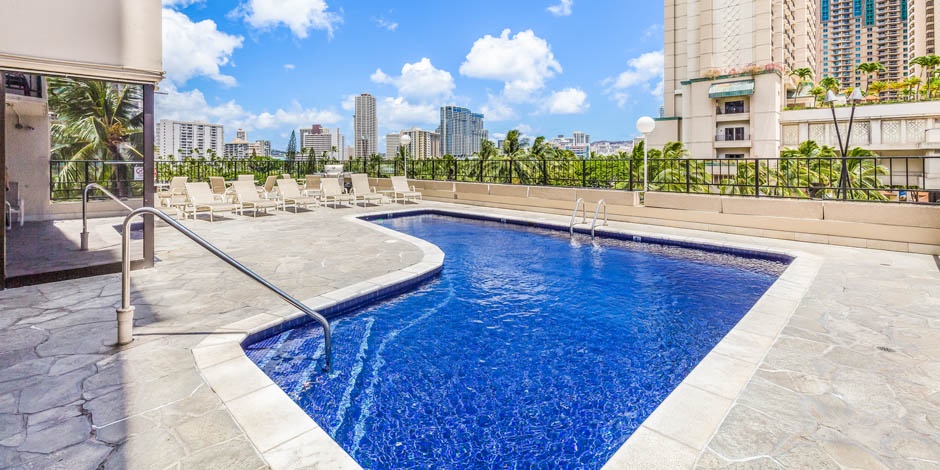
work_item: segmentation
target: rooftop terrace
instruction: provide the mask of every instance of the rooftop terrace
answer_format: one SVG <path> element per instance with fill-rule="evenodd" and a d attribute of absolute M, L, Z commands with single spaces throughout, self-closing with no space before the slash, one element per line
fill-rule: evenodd
<path fill-rule="evenodd" d="M 304 465 L 340 468 L 353 465 L 334 444 L 306 445 L 319 429 L 311 422 L 297 422 L 291 412 L 276 416 L 279 428 L 258 439 L 258 421 L 273 419 L 245 413 L 245 404 L 265 394 L 282 401 L 271 383 L 240 382 L 247 359 L 229 356 L 231 348 L 212 348 L 262 320 L 271 323 L 294 313 L 274 296 L 167 227 L 156 228 L 157 267 L 132 273 L 132 302 L 137 308 L 134 344 L 115 349 L 115 310 L 121 299 L 119 274 L 0 291 L 0 467 L 49 468 L 294 468 Z M 940 264 L 937 257 L 612 222 L 610 229 L 802 252 L 814 265 L 799 274 L 809 288 L 783 283 L 764 304 L 779 315 L 751 317 L 728 335 L 730 347 L 714 350 L 662 406 L 681 411 L 683 419 L 649 419 L 607 466 L 611 468 L 718 468 L 741 464 L 772 468 L 914 468 L 940 465 L 940 315 Z M 425 260 L 425 248 L 342 216 L 388 210 L 384 208 L 329 209 L 265 217 L 183 222 L 208 240 L 298 299 L 313 299 L 380 276 L 390 277 Z M 568 224 L 566 217 L 423 201 L 422 206 Z M 93 226 L 114 225 L 112 220 L 95 220 Z"/>

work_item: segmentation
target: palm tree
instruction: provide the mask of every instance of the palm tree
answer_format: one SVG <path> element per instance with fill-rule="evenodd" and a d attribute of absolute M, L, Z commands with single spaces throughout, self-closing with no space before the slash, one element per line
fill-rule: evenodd
<path fill-rule="evenodd" d="M 866 89 L 865 94 L 867 97 L 872 74 L 874 74 L 885 70 L 885 67 L 879 62 L 868 62 L 857 65 L 856 72 L 861 72 L 866 74 Z"/>
<path fill-rule="evenodd" d="M 823 98 L 826 93 L 826 89 L 820 86 L 816 86 L 811 89 L 809 93 L 815 97 L 814 106 L 817 105 L 819 101 Z"/>
<path fill-rule="evenodd" d="M 518 130 L 514 129 L 508 131 L 505 139 L 503 145 L 503 153 L 507 155 L 512 156 L 518 155 L 522 151 L 522 147 L 520 141 L 520 134 Z"/>
<path fill-rule="evenodd" d="M 869 85 L 869 92 L 874 93 L 874 97 L 875 96 L 880 98 L 880 93 L 888 88 L 888 84 L 883 81 L 875 81 Z"/>
<path fill-rule="evenodd" d="M 840 88 L 840 84 L 838 80 L 834 77 L 826 76 L 819 82 L 819 86 L 823 88 L 824 91 L 832 91 L 837 93 Z"/>
<path fill-rule="evenodd" d="M 916 92 L 915 90 L 919 88 L 919 86 L 922 81 L 919 77 L 911 76 L 901 82 L 901 87 L 905 88 L 904 89 L 904 95 L 909 98 L 914 95 L 916 99 Z"/>
<path fill-rule="evenodd" d="M 798 77 L 799 81 L 796 85 L 796 90 L 794 93 L 794 98 L 799 91 L 801 86 L 801 85 L 808 82 L 812 79 L 813 75 L 812 69 L 806 67 L 798 68 L 790 72 L 789 76 L 794 76 Z"/>
<path fill-rule="evenodd" d="M 933 54 L 921 56 L 915 58 L 910 61 L 910 64 L 920 66 L 922 75 L 926 74 L 927 80 L 927 100 L 931 99 L 931 78 L 934 72 L 940 65 L 940 56 Z"/>
<path fill-rule="evenodd" d="M 83 181 L 85 176 L 79 171 L 79 162 L 84 160 L 115 161 L 141 160 L 143 114 L 141 108 L 141 90 L 139 86 L 111 84 L 103 81 L 79 80 L 64 78 L 49 78 L 49 108 L 56 116 L 51 128 L 53 158 L 69 161 L 55 177 L 58 182 L 73 183 Z M 121 197 L 128 197 L 128 169 L 126 164 L 101 165 L 96 176 L 99 181 L 112 180 L 112 188 Z"/>

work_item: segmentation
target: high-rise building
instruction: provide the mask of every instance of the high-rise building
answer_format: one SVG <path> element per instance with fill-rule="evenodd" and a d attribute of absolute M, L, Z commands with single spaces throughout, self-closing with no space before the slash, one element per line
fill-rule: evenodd
<path fill-rule="evenodd" d="M 940 38 L 940 19 L 937 8 L 940 4 L 937 0 L 908 0 L 908 62 L 917 57 L 928 55 L 940 55 L 940 50 L 937 46 L 937 42 Z M 915 73 L 920 72 L 911 70 L 909 73 Z"/>
<path fill-rule="evenodd" d="M 815 41 L 816 27 L 815 0 L 771 0 L 765 3 L 746 0 L 665 0 L 665 31 L 664 112 L 650 138 L 650 145 L 662 145 L 670 141 L 683 141 L 693 158 L 777 156 L 780 139 L 780 117 L 788 88 L 794 85 L 786 73 L 800 67 L 814 68 L 816 61 Z"/>
<path fill-rule="evenodd" d="M 239 128 L 236 132 L 236 137 L 233 141 L 225 143 L 223 157 L 229 159 L 242 159 L 252 157 L 252 146 L 253 144 L 247 141 L 247 132 Z M 254 150 L 257 156 L 257 146 Z"/>
<path fill-rule="evenodd" d="M 255 140 L 254 144 L 250 144 L 251 147 L 248 153 L 252 153 L 252 151 L 258 156 L 271 156 L 271 144 L 270 140 Z"/>
<path fill-rule="evenodd" d="M 311 150 L 316 156 L 321 157 L 324 155 L 341 160 L 345 160 L 345 139 L 340 132 L 339 128 L 333 129 L 325 128 L 318 124 L 313 124 L 309 130 L 305 128 L 300 130 L 300 146 L 304 151 L 306 156 Z"/>
<path fill-rule="evenodd" d="M 237 129 L 236 134 L 236 139 L 239 140 L 247 141 L 247 131 L 246 131 L 242 129 Z"/>
<path fill-rule="evenodd" d="M 392 158 L 396 156 L 400 145 L 400 134 L 386 134 L 386 150 L 385 154 L 386 158 Z"/>
<path fill-rule="evenodd" d="M 378 143 L 378 137 L 376 113 L 376 103 L 375 98 L 371 95 L 365 93 L 355 97 L 354 135 L 355 157 L 367 157 L 377 153 Z"/>
<path fill-rule="evenodd" d="M 155 141 L 158 148 L 156 159 L 162 159 L 181 158 L 187 156 L 205 156 L 210 150 L 217 155 L 221 156 L 224 151 L 224 129 L 222 125 L 202 122 L 188 122 L 169 120 L 162 120 L 156 124 L 156 132 Z"/>
<path fill-rule="evenodd" d="M 584 159 L 590 157 L 591 148 L 589 135 L 585 133 L 576 131 L 571 138 L 560 135 L 548 141 L 551 146 L 557 149 L 566 150 L 570 150 L 576 157 Z"/>
<path fill-rule="evenodd" d="M 836 78 L 843 88 L 866 87 L 866 75 L 855 70 L 860 64 L 868 62 L 880 62 L 886 70 L 878 73 L 877 80 L 896 81 L 907 76 L 908 40 L 908 0 L 821 0 L 820 10 L 821 28 L 819 47 L 819 66 L 815 69 L 820 78 L 830 76 Z"/>
<path fill-rule="evenodd" d="M 470 109 L 454 106 L 443 106 L 440 112 L 440 124 L 439 133 L 441 144 L 441 155 L 449 154 L 456 157 L 469 157 L 480 150 L 482 140 L 488 138 L 488 133 L 483 127 L 484 114 L 474 113 Z"/>
<path fill-rule="evenodd" d="M 578 145 L 590 145 L 590 135 L 576 130 L 573 134 L 573 144 Z"/>

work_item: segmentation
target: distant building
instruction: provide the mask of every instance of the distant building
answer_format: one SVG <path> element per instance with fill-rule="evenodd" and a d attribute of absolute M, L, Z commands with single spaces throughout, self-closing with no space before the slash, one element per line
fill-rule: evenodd
<path fill-rule="evenodd" d="M 224 129 L 222 125 L 203 122 L 189 122 L 169 120 L 162 120 L 156 124 L 156 132 L 155 139 L 158 150 L 156 154 L 156 159 L 162 159 L 181 158 L 187 156 L 205 156 L 209 150 L 220 156 L 224 153 Z"/>
<path fill-rule="evenodd" d="M 378 137 L 376 111 L 376 103 L 375 98 L 371 95 L 365 93 L 355 97 L 354 135 L 355 157 L 367 157 L 377 153 L 378 143 Z"/>
<path fill-rule="evenodd" d="M 940 16 L 936 15 L 940 12 L 935 9 L 940 6 L 936 0 L 908 0 L 908 61 L 920 56 L 931 55 L 940 55 L 940 49 L 936 43 L 940 38 Z"/>
<path fill-rule="evenodd" d="M 386 147 L 385 154 L 386 158 L 392 158 L 397 155 L 398 149 L 400 146 L 400 134 L 386 134 Z"/>
<path fill-rule="evenodd" d="M 551 139 L 548 143 L 557 149 L 572 151 L 577 157 L 584 159 L 589 158 L 591 150 L 590 141 L 590 136 L 585 133 L 575 131 L 572 138 L 569 138 L 559 134 L 556 138 Z"/>
<path fill-rule="evenodd" d="M 300 129 L 300 147 L 305 150 L 304 155 L 312 149 L 313 153 L 318 157 L 326 156 L 335 158 L 341 160 L 345 160 L 345 138 L 340 132 L 339 128 L 333 129 L 325 128 L 318 124 L 313 124 L 310 129 Z"/>
<path fill-rule="evenodd" d="M 612 155 L 620 152 L 631 153 L 634 145 L 633 141 L 598 141 L 590 144 L 590 151 L 595 154 L 600 155 Z"/>
<path fill-rule="evenodd" d="M 440 125 L 439 130 L 441 154 L 448 154 L 458 157 L 469 157 L 480 150 L 482 140 L 488 138 L 488 133 L 483 127 L 484 114 L 474 113 L 470 109 L 454 106 L 443 106 L 440 111 Z"/>
<path fill-rule="evenodd" d="M 256 140 L 254 144 L 252 144 L 250 148 L 249 153 L 254 150 L 257 156 L 271 156 L 271 150 L 272 152 L 271 143 L 269 140 Z"/>
<path fill-rule="evenodd" d="M 270 141 L 259 141 L 252 143 L 247 140 L 247 132 L 239 128 L 236 132 L 236 137 L 233 141 L 225 143 L 223 155 L 227 159 L 245 159 L 254 156 L 268 156 L 270 153 Z M 263 143 L 267 143 L 267 149 Z"/>
<path fill-rule="evenodd" d="M 819 79 L 828 76 L 837 78 L 842 88 L 865 87 L 866 74 L 856 72 L 858 65 L 868 62 L 880 62 L 886 69 L 877 74 L 877 80 L 896 81 L 907 77 L 908 17 L 908 0 L 821 0 L 820 16 L 822 37 L 819 57 L 821 72 Z"/>

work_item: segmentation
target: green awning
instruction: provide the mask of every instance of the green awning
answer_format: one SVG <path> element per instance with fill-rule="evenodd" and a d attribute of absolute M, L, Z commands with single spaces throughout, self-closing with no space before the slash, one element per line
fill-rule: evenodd
<path fill-rule="evenodd" d="M 744 81 L 739 81 L 735 82 L 714 84 L 709 87 L 709 98 L 713 99 L 726 97 L 745 96 L 752 95 L 754 92 L 754 80 L 748 80 Z"/>

